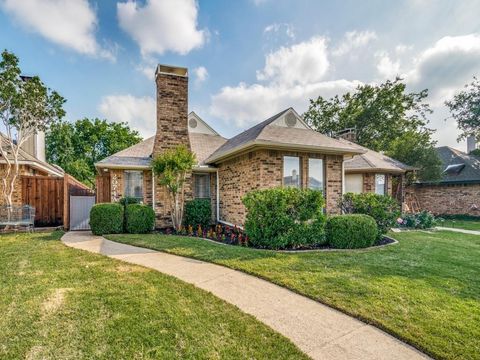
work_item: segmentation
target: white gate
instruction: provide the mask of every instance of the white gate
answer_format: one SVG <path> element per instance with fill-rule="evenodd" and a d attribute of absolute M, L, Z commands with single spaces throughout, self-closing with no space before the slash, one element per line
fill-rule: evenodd
<path fill-rule="evenodd" d="M 75 196 L 71 195 L 70 198 L 70 230 L 90 230 L 89 219 L 91 209 L 95 203 L 95 196 Z"/>

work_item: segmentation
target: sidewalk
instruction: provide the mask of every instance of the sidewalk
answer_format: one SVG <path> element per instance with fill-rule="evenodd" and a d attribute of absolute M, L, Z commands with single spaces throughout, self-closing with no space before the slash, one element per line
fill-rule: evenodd
<path fill-rule="evenodd" d="M 397 339 L 376 328 L 324 305 L 256 277 L 218 265 L 196 260 L 114 242 L 87 232 L 69 232 L 63 236 L 62 240 L 67 246 L 102 254 L 110 257 L 150 268 L 172 276 L 203 289 L 236 306 L 246 313 L 250 314 L 270 327 L 288 338 L 313 359 L 387 359 L 391 360 L 402 359 L 427 359 L 428 357 Z"/>
<path fill-rule="evenodd" d="M 457 228 L 443 227 L 436 227 L 437 230 L 442 230 L 456 232 L 463 233 L 467 234 L 480 235 L 480 231 L 470 230 Z"/>

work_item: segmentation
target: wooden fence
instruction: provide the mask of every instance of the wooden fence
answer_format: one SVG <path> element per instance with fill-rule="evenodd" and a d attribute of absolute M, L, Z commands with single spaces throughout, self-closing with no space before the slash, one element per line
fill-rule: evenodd
<path fill-rule="evenodd" d="M 93 191 L 68 174 L 63 177 L 39 176 L 22 176 L 22 203 L 30 205 L 36 208 L 35 226 L 63 226 L 68 230 L 69 222 L 69 203 L 70 195 L 94 195 Z"/>

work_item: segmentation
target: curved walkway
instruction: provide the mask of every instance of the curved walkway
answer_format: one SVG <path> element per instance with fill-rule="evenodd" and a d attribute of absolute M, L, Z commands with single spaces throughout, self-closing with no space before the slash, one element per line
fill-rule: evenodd
<path fill-rule="evenodd" d="M 270 327 L 288 338 L 313 359 L 379 359 L 400 360 L 427 359 L 428 357 L 410 346 L 374 327 L 317 302 L 261 279 L 218 265 L 110 241 L 102 237 L 93 235 L 89 232 L 69 232 L 62 237 L 62 241 L 68 246 L 101 254 L 131 263 L 144 266 L 175 277 L 212 293 L 222 299 L 235 305 L 246 313 L 250 314 Z"/>
<path fill-rule="evenodd" d="M 467 234 L 480 235 L 480 231 L 463 229 L 459 228 L 443 227 L 436 227 L 437 230 L 442 230 L 455 232 Z"/>

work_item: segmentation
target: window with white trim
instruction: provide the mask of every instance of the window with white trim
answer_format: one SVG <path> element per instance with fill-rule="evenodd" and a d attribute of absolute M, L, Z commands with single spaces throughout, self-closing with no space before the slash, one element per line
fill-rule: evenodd
<path fill-rule="evenodd" d="M 287 187 L 295 187 L 300 188 L 301 186 L 300 161 L 300 157 L 287 156 L 283 156 L 283 185 Z"/>
<path fill-rule="evenodd" d="M 385 195 L 386 179 L 386 178 L 385 174 L 375 174 L 375 193 L 381 195 Z"/>
<path fill-rule="evenodd" d="M 308 187 L 311 189 L 324 191 L 324 172 L 323 159 L 309 158 L 308 161 Z"/>
<path fill-rule="evenodd" d="M 124 197 L 130 197 L 137 198 L 140 202 L 143 201 L 143 171 L 132 171 L 126 170 L 124 173 Z"/>
<path fill-rule="evenodd" d="M 195 198 L 210 198 L 210 174 L 206 173 L 208 174 L 194 174 L 195 190 Z"/>

